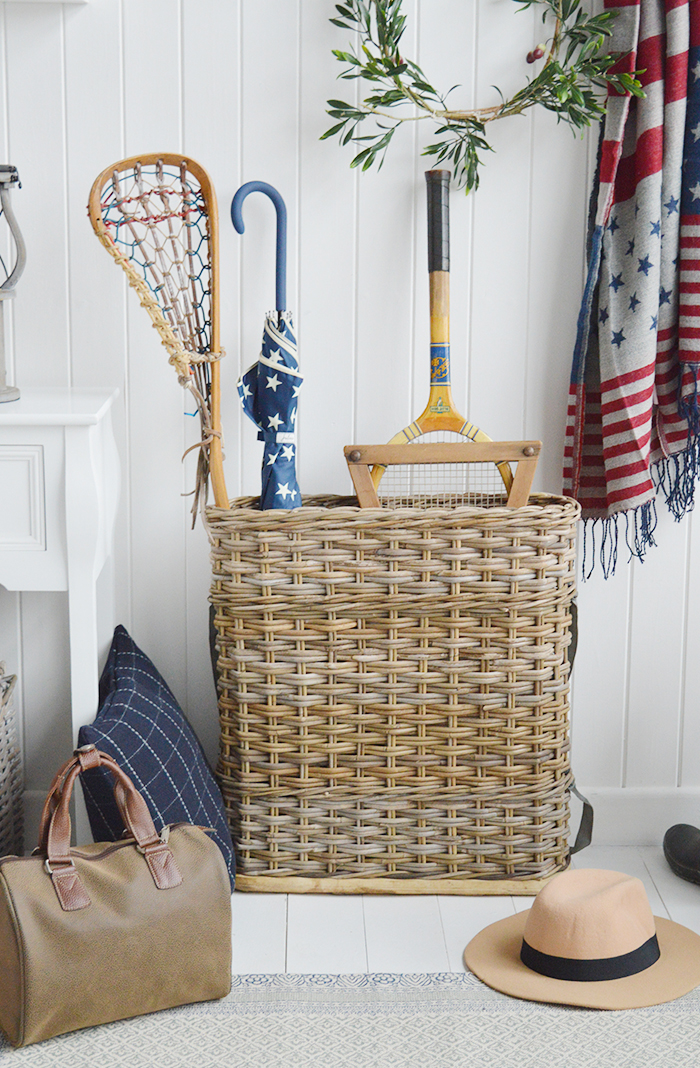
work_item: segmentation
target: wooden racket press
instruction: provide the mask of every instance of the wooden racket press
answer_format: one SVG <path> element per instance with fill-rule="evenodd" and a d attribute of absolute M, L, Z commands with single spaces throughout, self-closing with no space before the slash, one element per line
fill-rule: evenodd
<path fill-rule="evenodd" d="M 528 503 L 541 446 L 541 441 L 477 442 L 466 441 L 462 443 L 418 443 L 345 446 L 344 453 L 360 507 L 377 508 L 382 506 L 381 481 L 376 483 L 372 475 L 372 469 L 404 465 L 463 464 L 490 464 L 517 463 L 517 468 L 506 497 L 504 492 L 503 499 L 492 502 L 504 504 L 510 508 L 522 507 Z M 478 494 L 456 494 L 458 504 L 479 504 Z M 430 499 L 430 493 L 422 495 Z"/>

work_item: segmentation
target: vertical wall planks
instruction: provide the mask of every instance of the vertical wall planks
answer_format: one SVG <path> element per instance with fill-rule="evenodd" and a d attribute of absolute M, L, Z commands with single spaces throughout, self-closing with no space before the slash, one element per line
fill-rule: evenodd
<path fill-rule="evenodd" d="M 65 82 L 66 114 L 71 117 L 66 128 L 68 268 L 71 335 L 71 382 L 76 386 L 106 386 L 121 391 L 113 410 L 114 428 L 122 463 L 122 493 L 115 542 L 115 572 L 128 577 L 117 584 L 115 612 L 118 620 L 129 622 L 131 597 L 128 509 L 131 472 L 126 427 L 127 397 L 125 371 L 126 343 L 126 285 L 120 271 L 98 243 L 85 210 L 92 183 L 104 168 L 122 157 L 124 137 L 121 39 L 122 25 L 120 0 L 106 0 L 98 5 L 65 9 Z"/>
<path fill-rule="evenodd" d="M 700 785 L 700 702 L 697 697 L 700 692 L 700 659 L 697 654 L 700 644 L 700 526 L 694 513 L 687 519 L 688 527 L 687 617 L 683 653 L 683 692 L 681 728 L 679 743 L 680 756 L 679 763 L 678 785 L 684 787 Z"/>
<path fill-rule="evenodd" d="M 236 389 L 237 371 L 236 331 L 238 280 L 237 236 L 230 222 L 230 203 L 239 179 L 239 86 L 237 71 L 240 63 L 239 4 L 212 0 L 184 0 L 182 27 L 184 147 L 187 155 L 200 162 L 210 174 L 219 202 L 221 325 L 221 344 L 228 355 L 221 361 L 222 417 L 226 455 L 232 462 L 226 462 L 227 491 L 233 497 L 238 493 L 237 434 L 240 407 Z M 200 518 L 192 531 L 188 507 L 185 518 L 186 590 L 186 701 L 189 718 L 211 761 L 215 762 L 218 745 L 219 727 L 214 680 L 209 653 L 209 606 L 207 600 L 210 582 L 209 543 Z M 194 449 L 185 464 L 187 490 L 193 486 L 198 452 Z M 198 433 L 198 420 L 187 419 L 188 445 L 194 444 Z"/>
<path fill-rule="evenodd" d="M 582 293 L 582 276 L 586 234 L 586 202 L 588 191 L 586 171 L 587 138 L 578 136 L 572 140 L 571 130 L 556 122 L 555 115 L 538 108 L 533 114 L 533 134 L 531 208 L 531 225 L 527 279 L 527 324 L 524 411 L 524 437 L 543 440 L 543 450 L 538 466 L 535 488 L 554 493 L 561 493 L 566 406 L 558 400 L 567 396 L 578 312 Z"/>
<path fill-rule="evenodd" d="M 420 6 L 418 61 L 429 81 L 442 93 L 455 86 L 447 101 L 448 106 L 455 109 L 475 106 L 477 0 L 465 3 L 460 0 L 423 0 Z M 472 284 L 472 232 L 474 196 L 452 187 L 450 198 L 450 294 L 451 308 L 450 327 L 452 387 L 456 405 L 461 413 L 469 417 L 467 390 L 468 382 Z M 415 240 L 414 321 L 415 352 L 412 383 L 413 415 L 419 414 L 427 400 L 429 381 L 429 290 L 427 260 L 427 221 L 425 171 L 436 167 L 434 157 L 421 155 L 423 148 L 437 141 L 434 122 L 420 121 L 418 125 L 415 167 L 416 206 Z"/>
<path fill-rule="evenodd" d="M 572 757 L 573 769 L 578 782 L 587 786 L 622 786 L 625 737 L 625 714 L 628 698 L 628 652 L 630 568 L 625 565 L 626 551 L 621 546 L 619 574 L 606 581 L 598 562 L 591 577 L 586 582 L 579 582 L 578 599 L 578 618 L 579 636 L 572 680 Z M 585 534 L 590 543 L 594 535 L 590 529 Z M 600 533 L 599 524 L 595 534 L 599 546 Z M 579 543 L 579 560 L 583 552 L 581 537 Z"/>
<path fill-rule="evenodd" d="M 63 386 L 71 383 L 66 200 L 66 137 L 64 42 L 64 18 L 62 9 L 42 5 L 33 11 L 14 3 L 4 12 L 9 161 L 18 168 L 22 186 L 12 197 L 27 249 L 27 265 L 17 291 L 12 315 L 14 342 L 14 379 L 20 388 L 40 385 Z M 71 738 L 63 731 L 64 719 L 54 713 L 67 707 L 69 699 L 68 661 L 64 637 L 67 606 L 65 594 L 21 594 L 21 606 L 22 677 L 21 686 L 26 788 L 32 790 L 56 769 L 50 769 L 52 754 L 64 751 Z"/>
<path fill-rule="evenodd" d="M 260 194 L 245 201 L 246 234 L 236 235 L 228 217 L 232 195 L 241 182 L 261 178 L 280 188 L 289 209 L 288 302 L 295 314 L 305 381 L 300 406 L 300 479 L 304 492 L 350 492 L 341 445 L 384 440 L 420 412 L 428 388 L 428 335 L 424 171 L 434 163 L 419 153 L 433 138 L 432 124 L 417 122 L 398 132 L 382 170 L 361 174 L 348 167 L 354 148 L 317 140 L 331 121 L 324 111 L 328 97 L 352 98 L 354 83 L 336 81 L 341 68 L 330 51 L 348 46 L 348 33 L 328 23 L 334 5 L 288 0 L 104 0 L 82 6 L 2 5 L 0 137 L 24 184 L 14 200 L 30 255 L 15 307 L 15 380 L 22 385 L 109 385 L 122 390 L 115 421 L 123 468 L 115 563 L 117 613 L 166 676 L 213 758 L 218 728 L 207 644 L 208 545 L 204 529 L 188 530 L 194 456 L 183 466 L 179 457 L 197 435 L 188 404 L 148 317 L 90 231 L 84 208 L 91 182 L 104 166 L 131 152 L 184 151 L 210 170 L 220 199 L 224 416 L 229 493 L 258 493 L 262 445 L 240 411 L 235 380 L 258 356 L 264 314 L 274 303 L 275 212 Z M 453 384 L 459 406 L 495 437 L 541 437 L 545 444 L 537 482 L 541 489 L 558 492 L 572 342 L 583 282 L 584 234 L 596 131 L 581 142 L 541 110 L 488 125 L 495 153 L 484 153 L 481 188 L 468 198 L 455 190 L 451 199 Z M 573 690 L 573 763 L 579 783 L 595 788 L 700 786 L 698 686 L 700 525 L 672 523 L 661 504 L 657 541 L 643 566 L 630 566 L 621 540 L 617 575 L 605 582 L 599 570 L 579 590 L 580 636 Z M 406 51 L 441 90 L 458 83 L 451 106 L 495 104 L 494 84 L 510 94 L 533 72 L 524 57 L 544 34 L 539 11 L 518 11 L 510 0 L 404 0 Z M 29 788 L 45 788 L 55 752 L 69 744 L 52 716 L 69 699 L 64 595 L 0 595 L 0 656 L 21 669 Z"/>
<path fill-rule="evenodd" d="M 151 656 L 180 702 L 186 702 L 185 552 L 183 513 L 187 506 L 181 495 L 188 487 L 181 462 L 185 438 L 183 410 L 187 404 L 166 353 L 133 291 L 127 295 L 127 396 L 131 470 L 130 506 L 132 569 L 132 600 L 131 623 L 134 640 Z M 175 152 L 182 151 L 182 54 L 180 2 L 157 0 L 145 6 L 137 0 L 123 0 L 123 64 L 126 155 L 160 151 Z"/>
<path fill-rule="evenodd" d="M 37 8 L 13 4 L 6 9 L 6 41 L 9 129 L 8 148 L 22 180 L 22 190 L 16 195 L 16 208 L 27 248 L 27 264 L 15 302 L 14 317 L 17 385 L 70 385 L 67 279 L 67 258 L 63 9 L 42 5 Z"/>
<path fill-rule="evenodd" d="M 121 157 L 123 148 L 120 0 L 104 0 L 100 4 L 67 10 L 65 18 L 65 80 L 66 112 L 71 118 L 66 127 L 68 255 L 70 290 L 71 354 L 72 377 L 74 385 L 122 388 L 125 344 L 124 308 L 117 269 L 96 240 L 86 212 L 88 197 L 93 181 L 104 168 Z"/>
<path fill-rule="evenodd" d="M 333 7 L 301 6 L 300 104 L 300 219 L 298 339 L 300 363 L 304 379 L 299 406 L 299 480 L 302 493 L 350 493 L 351 489 L 342 447 L 354 441 L 356 336 L 356 266 L 355 247 L 357 190 L 362 178 L 349 168 L 350 150 L 339 151 L 337 140 L 319 141 L 320 135 L 334 123 L 326 113 L 327 99 L 353 99 L 354 83 L 336 79 L 343 68 L 332 55 L 331 48 L 347 48 L 346 33 L 329 22 Z"/>
<path fill-rule="evenodd" d="M 413 124 L 408 124 L 395 135 L 381 172 L 374 168 L 360 175 L 359 182 L 357 233 L 357 329 L 356 440 L 363 443 L 387 440 L 422 411 L 421 399 L 412 398 L 410 385 L 416 352 L 412 315 L 414 265 L 416 254 L 414 217 L 418 194 L 415 179 L 416 135 Z M 408 55 L 416 55 L 417 0 L 411 0 L 403 5 L 408 22 L 402 42 Z M 348 164 L 352 156 L 348 145 L 342 152 Z M 368 90 L 360 82 L 362 95 Z M 341 36 L 339 47 L 346 46 Z"/>
<path fill-rule="evenodd" d="M 474 232 L 472 252 L 472 315 L 470 351 L 469 415 L 494 439 L 513 439 L 524 435 L 523 406 L 526 378 L 528 318 L 527 287 L 532 177 L 532 113 L 491 122 L 488 127 L 488 138 L 496 152 L 484 154 L 480 188 L 474 195 Z M 508 0 L 482 0 L 479 7 L 477 90 L 476 103 L 479 108 L 499 102 L 493 86 L 497 85 L 506 96 L 522 84 L 530 70 L 524 58 L 533 45 L 534 12 L 517 10 Z"/>
<path fill-rule="evenodd" d="M 287 304 L 296 311 L 299 288 L 297 275 L 299 219 L 299 48 L 300 0 L 242 0 L 242 74 L 243 116 L 240 183 L 255 180 L 266 181 L 278 189 L 287 206 Z M 246 370 L 257 358 L 260 351 L 264 314 L 275 305 L 275 253 L 276 213 L 272 202 L 260 192 L 246 198 L 243 210 L 245 233 L 241 237 L 231 229 L 233 241 L 239 243 L 242 268 L 239 311 L 241 326 L 240 371 Z M 260 494 L 262 448 L 252 422 L 244 417 L 241 430 L 242 493 Z M 297 311 L 297 330 L 304 327 Z"/>
<path fill-rule="evenodd" d="M 212 177 L 219 205 L 220 252 L 221 343 L 227 354 L 221 365 L 222 387 L 222 419 L 225 435 L 227 489 L 231 497 L 239 494 L 238 432 L 242 416 L 236 386 L 239 370 L 238 336 L 240 239 L 233 229 L 230 219 L 230 206 L 233 195 L 240 182 L 241 37 L 241 0 L 183 0 L 182 19 L 182 43 L 183 73 L 182 86 L 184 149 L 187 154 L 202 164 Z M 195 420 L 190 420 L 190 430 L 195 431 Z"/>
<path fill-rule="evenodd" d="M 65 593 L 32 593 L 22 593 L 21 633 L 22 651 L 22 689 L 24 716 L 23 734 L 25 767 L 25 790 L 32 791 L 47 787 L 60 764 L 72 751 L 70 716 L 65 713 L 70 707 L 70 682 L 68 670 L 68 599 Z"/>
<path fill-rule="evenodd" d="M 635 560 L 633 570 L 633 608 L 629 668 L 630 682 L 625 785 L 630 787 L 675 786 L 678 778 L 678 743 L 682 694 L 681 690 L 686 601 L 686 574 L 688 523 L 677 524 L 659 501 L 659 521 L 656 532 L 657 547 L 650 550 L 642 565 Z"/>

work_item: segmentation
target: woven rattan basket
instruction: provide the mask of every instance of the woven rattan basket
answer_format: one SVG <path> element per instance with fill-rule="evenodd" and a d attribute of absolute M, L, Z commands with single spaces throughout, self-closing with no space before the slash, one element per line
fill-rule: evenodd
<path fill-rule="evenodd" d="M 5 664 L 0 661 L 0 856 L 11 855 L 21 855 L 23 851 L 23 788 L 21 760 L 17 740 L 12 695 L 16 677 L 5 674 Z"/>
<path fill-rule="evenodd" d="M 569 861 L 569 677 L 570 609 L 575 590 L 575 529 L 579 505 L 567 498 L 534 494 L 527 507 L 359 509 L 354 498 L 306 497 L 302 509 L 259 512 L 256 498 L 235 499 L 229 509 L 208 509 L 214 575 L 211 594 L 216 623 L 221 744 L 218 773 L 237 849 L 240 890 L 405 893 L 532 893 Z"/>

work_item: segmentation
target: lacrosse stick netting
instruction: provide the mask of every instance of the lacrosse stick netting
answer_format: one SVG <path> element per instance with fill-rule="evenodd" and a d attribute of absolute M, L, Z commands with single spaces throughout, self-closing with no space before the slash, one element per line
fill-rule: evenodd
<path fill-rule="evenodd" d="M 219 346 L 218 219 L 215 193 L 210 178 L 201 166 L 187 157 L 173 154 L 156 154 L 126 159 L 106 168 L 93 183 L 87 210 L 98 238 L 126 274 L 159 335 L 180 382 L 193 395 L 199 413 L 201 428 L 193 518 L 206 499 L 206 488 L 210 474 L 216 505 L 229 507 L 224 478 L 220 417 L 219 361 L 223 353 Z"/>

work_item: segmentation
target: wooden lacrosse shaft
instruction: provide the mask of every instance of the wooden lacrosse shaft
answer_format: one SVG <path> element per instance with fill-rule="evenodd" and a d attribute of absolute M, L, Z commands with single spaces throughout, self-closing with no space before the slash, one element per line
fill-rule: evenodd
<path fill-rule="evenodd" d="M 221 417 L 220 360 L 214 360 L 211 365 L 211 395 L 210 400 L 212 429 L 215 433 L 209 448 L 209 468 L 215 505 L 220 508 L 229 508 L 229 500 L 224 476 Z M 208 174 L 204 172 L 203 176 L 206 186 L 200 182 L 203 193 L 210 206 L 209 222 L 210 232 L 211 272 L 211 347 L 213 352 L 220 352 L 220 309 L 218 209 L 215 191 Z"/>

